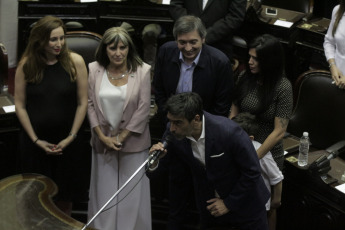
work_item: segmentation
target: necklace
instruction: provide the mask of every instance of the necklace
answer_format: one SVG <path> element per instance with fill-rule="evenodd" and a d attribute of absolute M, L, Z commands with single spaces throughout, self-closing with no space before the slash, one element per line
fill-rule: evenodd
<path fill-rule="evenodd" d="M 124 78 L 128 73 L 128 71 L 127 71 L 119 76 L 118 77 L 114 76 L 113 77 L 107 69 L 106 73 L 107 71 L 107 76 L 112 80 L 118 80 Z"/>

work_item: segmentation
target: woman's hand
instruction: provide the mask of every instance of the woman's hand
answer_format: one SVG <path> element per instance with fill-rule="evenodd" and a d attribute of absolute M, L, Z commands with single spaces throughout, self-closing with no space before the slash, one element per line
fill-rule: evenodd
<path fill-rule="evenodd" d="M 341 89 L 345 89 L 345 77 L 338 68 L 335 64 L 333 64 L 330 66 L 330 70 L 332 77 L 332 78 L 335 82 L 336 86 L 337 86 Z"/>
<path fill-rule="evenodd" d="M 58 147 L 56 146 L 58 145 L 52 144 L 44 140 L 37 140 L 36 143 L 37 147 L 38 146 L 45 151 L 47 155 L 62 155 L 62 149 Z"/>
<path fill-rule="evenodd" d="M 122 143 L 117 140 L 118 138 L 116 136 L 110 137 L 105 136 L 100 139 L 105 145 L 106 145 L 108 149 L 112 149 L 118 151 L 120 151 L 122 147 Z"/>
<path fill-rule="evenodd" d="M 57 150 L 61 150 L 61 153 L 72 141 L 73 143 L 74 138 L 76 137 L 69 135 L 68 137 L 62 140 L 57 144 L 55 149 Z"/>
<path fill-rule="evenodd" d="M 342 78 L 341 76 L 338 82 L 338 85 L 337 86 L 341 89 L 345 89 L 345 77 L 343 76 Z"/>

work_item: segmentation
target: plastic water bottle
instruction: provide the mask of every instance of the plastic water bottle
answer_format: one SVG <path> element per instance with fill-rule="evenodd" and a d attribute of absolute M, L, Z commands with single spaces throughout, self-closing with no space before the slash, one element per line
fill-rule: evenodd
<path fill-rule="evenodd" d="M 8 92 L 8 85 L 4 85 L 3 84 L 2 89 L 0 93 L 5 94 L 9 93 Z"/>
<path fill-rule="evenodd" d="M 299 150 L 298 161 L 298 165 L 302 167 L 306 166 L 308 163 L 309 143 L 310 145 L 309 136 L 308 132 L 304 132 L 302 137 L 300 139 Z"/>

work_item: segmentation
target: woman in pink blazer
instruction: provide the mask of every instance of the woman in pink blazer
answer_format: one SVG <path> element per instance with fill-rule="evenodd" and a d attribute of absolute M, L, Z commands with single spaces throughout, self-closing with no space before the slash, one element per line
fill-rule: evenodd
<path fill-rule="evenodd" d="M 108 29 L 104 34 L 103 38 L 96 52 L 96 62 L 90 63 L 89 68 L 89 84 L 88 115 L 91 127 L 92 163 L 88 213 L 88 219 L 92 218 L 97 212 L 109 199 L 127 180 L 145 160 L 148 156 L 148 148 L 150 147 L 149 120 L 151 88 L 150 77 L 150 66 L 141 60 L 128 33 L 123 28 L 116 27 Z M 151 229 L 151 214 L 149 181 L 143 170 L 108 206 L 91 224 L 94 228 L 105 230 L 134 230 Z"/>

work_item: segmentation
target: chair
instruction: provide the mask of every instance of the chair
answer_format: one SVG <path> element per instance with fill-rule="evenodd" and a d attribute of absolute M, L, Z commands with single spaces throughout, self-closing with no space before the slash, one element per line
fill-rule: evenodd
<path fill-rule="evenodd" d="M 95 61 L 95 54 L 96 50 L 99 45 L 102 38 L 102 36 L 96 33 L 87 31 L 69 31 L 67 32 L 66 33 L 66 42 L 68 47 L 73 51 L 81 55 L 84 59 L 86 65 L 88 66 L 88 64 L 94 61 Z"/>
<path fill-rule="evenodd" d="M 8 55 L 7 51 L 5 47 L 1 42 L 0 44 L 0 94 L 2 91 L 3 85 L 6 85 L 8 80 Z"/>
<path fill-rule="evenodd" d="M 345 90 L 340 89 L 333 84 L 330 72 L 322 70 L 311 70 L 302 74 L 296 81 L 294 92 L 295 104 L 292 117 L 291 118 L 287 130 L 291 134 L 298 137 L 301 137 L 303 132 L 308 131 L 312 145 L 318 149 L 325 149 L 339 141 L 345 140 Z"/>

